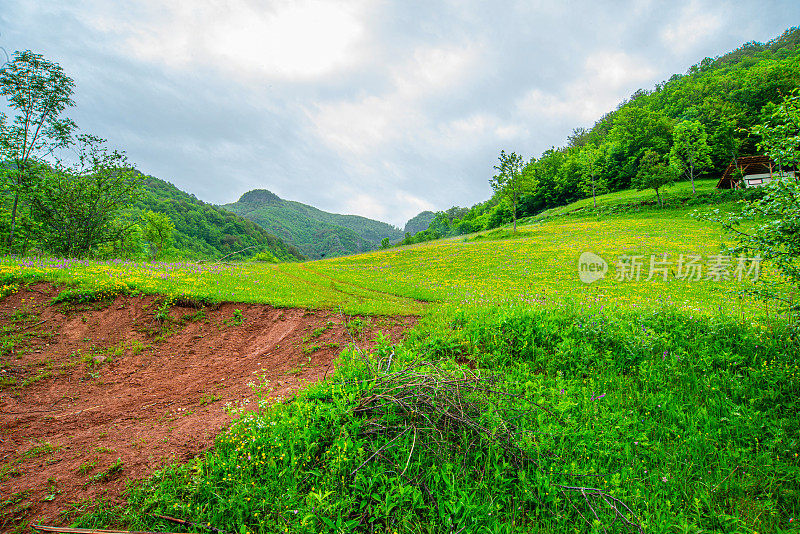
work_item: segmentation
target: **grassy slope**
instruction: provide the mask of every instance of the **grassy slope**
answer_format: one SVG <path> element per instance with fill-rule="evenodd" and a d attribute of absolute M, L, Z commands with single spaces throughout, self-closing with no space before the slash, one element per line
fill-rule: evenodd
<path fill-rule="evenodd" d="M 76 277 L 98 284 L 124 282 L 146 292 L 185 293 L 214 299 L 269 303 L 281 306 L 342 307 L 347 313 L 420 313 L 422 306 L 417 300 L 465 305 L 479 305 L 503 301 L 560 300 L 613 302 L 624 307 L 652 307 L 665 303 L 701 313 L 716 313 L 721 306 L 727 313 L 741 314 L 740 301 L 729 293 L 738 283 L 709 281 L 685 282 L 674 280 L 615 282 L 612 269 L 606 279 L 587 286 L 577 278 L 577 261 L 581 251 L 594 251 L 612 264 L 619 254 L 657 254 L 668 253 L 673 260 L 681 253 L 707 255 L 719 252 L 726 241 L 717 226 L 688 217 L 695 207 L 593 216 L 584 212 L 536 221 L 520 227 L 517 236 L 498 231 L 351 256 L 300 264 L 199 266 L 188 264 L 137 264 L 115 263 L 106 266 L 71 262 L 72 268 L 64 270 L 61 263 L 43 261 L 30 268 L 17 266 L 15 260 L 3 259 L 2 272 L 32 271 L 64 281 Z M 607 195 L 598 199 L 599 204 L 619 202 L 621 198 L 646 198 L 647 193 L 626 192 Z M 571 206 L 580 208 L 583 200 Z"/>

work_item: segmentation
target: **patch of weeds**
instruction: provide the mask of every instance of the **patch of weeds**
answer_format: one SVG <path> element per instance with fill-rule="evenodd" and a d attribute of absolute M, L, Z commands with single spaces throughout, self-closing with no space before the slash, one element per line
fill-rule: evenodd
<path fill-rule="evenodd" d="M 332 321 L 328 321 L 325 326 L 319 327 L 314 329 L 303 341 L 305 342 L 309 340 L 318 338 L 324 333 L 332 328 L 334 324 Z"/>
<path fill-rule="evenodd" d="M 16 460 L 8 464 L 4 464 L 0 469 L 0 482 L 2 482 L 8 478 L 14 478 L 18 477 L 22 475 L 18 465 L 22 460 Z"/>
<path fill-rule="evenodd" d="M 312 340 L 317 339 L 334 326 L 333 321 L 328 321 L 325 326 L 314 328 L 309 335 L 303 338 L 302 343 L 303 344 L 302 349 L 303 353 L 307 355 L 312 354 L 317 351 L 328 345 L 327 343 L 321 344 L 307 344 Z"/>
<path fill-rule="evenodd" d="M 165 324 L 168 324 L 172 320 L 169 314 L 171 307 L 171 299 L 165 299 L 157 308 L 153 315 L 154 320 L 162 327 L 162 332 Z"/>
<path fill-rule="evenodd" d="M 92 461 L 87 461 L 80 465 L 76 471 L 78 475 L 84 475 L 93 470 L 96 466 L 99 460 L 96 459 Z"/>
<path fill-rule="evenodd" d="M 95 354 L 93 349 L 89 351 L 91 352 L 85 353 L 81 356 L 81 360 L 84 364 L 86 373 L 83 379 L 86 380 L 99 379 L 100 375 L 99 368 L 102 364 L 111 359 L 110 356 Z"/>
<path fill-rule="evenodd" d="M 17 384 L 17 380 L 15 377 L 11 376 L 0 376 L 0 389 L 2 389 L 8 387 L 13 387 Z"/>
<path fill-rule="evenodd" d="M 221 399 L 217 395 L 205 392 L 201 396 L 199 402 L 201 406 L 205 406 L 210 404 Z"/>
<path fill-rule="evenodd" d="M 311 357 L 307 355 L 307 362 L 299 364 L 300 365 L 293 368 L 289 371 L 289 374 L 295 375 L 295 376 L 299 374 L 303 371 L 307 364 L 311 362 Z"/>
<path fill-rule="evenodd" d="M 15 293 L 19 291 L 19 287 L 20 287 L 18 283 L 11 282 L 6 284 L 0 285 L 0 300 Z"/>
<path fill-rule="evenodd" d="M 153 317 L 158 326 L 158 335 L 155 341 L 162 341 L 171 335 L 175 329 L 186 324 L 187 321 L 202 320 L 205 316 L 205 311 L 201 308 L 197 313 L 190 315 L 185 315 L 179 320 L 174 319 L 170 314 L 172 307 L 177 304 L 176 297 L 168 297 L 156 305 L 158 306 L 153 314 Z M 150 329 L 144 332 L 151 335 L 157 333 Z"/>
<path fill-rule="evenodd" d="M 186 314 L 182 317 L 181 321 L 182 323 L 191 322 L 207 322 L 208 319 L 205 307 L 203 307 L 192 314 Z"/>
<path fill-rule="evenodd" d="M 94 347 L 91 347 L 89 352 L 85 353 L 81 356 L 81 361 L 89 368 L 95 368 L 99 367 L 103 364 L 112 361 L 111 354 L 112 350 L 98 350 Z"/>
<path fill-rule="evenodd" d="M 174 305 L 182 307 L 189 307 L 201 310 L 206 307 L 214 307 L 219 304 L 210 299 L 202 297 L 196 297 L 185 295 L 179 295 L 171 297 Z M 205 314 L 203 311 L 203 317 Z"/>
<path fill-rule="evenodd" d="M 24 380 L 21 385 L 22 388 L 27 387 L 37 382 L 51 377 L 53 373 L 49 370 L 44 370 L 37 374 Z"/>
<path fill-rule="evenodd" d="M 116 452 L 108 447 L 101 446 L 99 446 L 95 448 L 95 452 L 101 453 L 114 454 L 112 453 Z"/>
<path fill-rule="evenodd" d="M 94 501 L 87 499 L 82 499 L 67 504 L 67 509 L 63 510 L 59 513 L 59 520 L 64 523 L 71 523 L 74 517 L 86 514 L 91 509 L 94 507 Z"/>
<path fill-rule="evenodd" d="M 62 492 L 58 489 L 56 480 L 54 478 L 50 477 L 47 482 L 47 495 L 40 500 L 46 502 L 51 501 L 55 499 L 57 495 Z"/>
<path fill-rule="evenodd" d="M 347 322 L 346 326 L 348 330 L 353 337 L 358 337 L 369 327 L 371 320 L 368 318 L 363 318 L 357 317 Z"/>
<path fill-rule="evenodd" d="M 241 309 L 234 309 L 231 319 L 224 322 L 225 325 L 232 326 L 239 326 L 243 324 L 244 318 Z"/>
<path fill-rule="evenodd" d="M 116 462 L 107 468 L 93 475 L 86 485 L 93 483 L 102 483 L 112 479 L 117 476 L 123 471 L 124 465 L 122 459 L 118 458 Z"/>
<path fill-rule="evenodd" d="M 38 314 L 26 305 L 24 305 L 19 309 L 10 314 L 9 319 L 11 322 L 16 323 L 31 321 L 38 318 Z"/>
<path fill-rule="evenodd" d="M 314 344 L 315 345 L 303 346 L 302 348 L 302 352 L 307 355 L 313 354 L 314 353 L 322 348 L 320 345 Z"/>
<path fill-rule="evenodd" d="M 11 494 L 7 500 L 0 501 L 0 510 L 17 504 L 29 498 L 30 492 L 28 489 L 23 491 Z"/>
<path fill-rule="evenodd" d="M 130 294 L 130 289 L 125 283 L 117 281 L 113 281 L 97 287 L 75 287 L 62 290 L 57 296 L 52 299 L 52 304 L 83 304 L 96 303 L 104 305 L 108 305 L 118 295 Z"/>
<path fill-rule="evenodd" d="M 22 456 L 25 459 L 33 458 L 41 456 L 55 452 L 62 448 L 59 446 L 54 446 L 48 442 L 42 442 L 23 453 Z"/>

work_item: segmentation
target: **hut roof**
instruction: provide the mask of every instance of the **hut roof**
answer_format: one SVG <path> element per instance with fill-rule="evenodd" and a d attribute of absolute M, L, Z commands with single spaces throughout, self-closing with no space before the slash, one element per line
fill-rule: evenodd
<path fill-rule="evenodd" d="M 733 174 L 738 166 L 744 175 L 753 174 L 751 171 L 759 170 L 761 173 L 772 172 L 775 165 L 769 156 L 760 155 L 762 156 L 746 156 L 735 158 L 728 166 L 724 172 L 717 185 L 717 189 L 728 189 L 736 187 L 732 180 Z"/>

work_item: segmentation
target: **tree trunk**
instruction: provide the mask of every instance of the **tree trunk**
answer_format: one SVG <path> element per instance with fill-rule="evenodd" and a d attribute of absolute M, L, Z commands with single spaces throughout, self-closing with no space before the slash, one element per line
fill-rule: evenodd
<path fill-rule="evenodd" d="M 15 192 L 13 207 L 12 212 L 10 232 L 7 245 L 8 247 L 8 252 L 11 253 L 11 252 L 15 230 L 16 218 L 17 213 L 19 196 L 19 191 Z"/>
<path fill-rule="evenodd" d="M 659 205 L 659 207 L 663 207 L 663 203 L 660 196 L 659 190 L 657 187 L 655 190 L 656 192 Z"/>
<path fill-rule="evenodd" d="M 690 164 L 690 176 L 692 187 L 693 195 L 697 195 L 696 194 L 694 179 L 694 169 L 693 164 Z"/>
<path fill-rule="evenodd" d="M 597 207 L 596 202 L 596 185 L 595 181 L 594 174 L 592 174 L 592 183 L 593 201 L 595 212 Z"/>
<path fill-rule="evenodd" d="M 516 233 L 516 209 L 517 201 L 516 192 L 513 196 L 512 219 L 513 217 L 513 233 Z"/>

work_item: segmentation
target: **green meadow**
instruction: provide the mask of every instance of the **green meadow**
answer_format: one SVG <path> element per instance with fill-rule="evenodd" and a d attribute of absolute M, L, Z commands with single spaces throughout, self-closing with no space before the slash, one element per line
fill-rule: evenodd
<path fill-rule="evenodd" d="M 66 283 L 90 293 L 131 290 L 170 295 L 188 295 L 218 301 L 259 302 L 278 306 L 331 307 L 355 314 L 421 314 L 429 304 L 452 304 L 470 306 L 520 301 L 575 302 L 605 302 L 626 308 L 668 306 L 700 313 L 754 314 L 764 312 L 757 302 L 739 300 L 735 291 L 743 286 L 733 275 L 736 260 L 730 268 L 731 279 L 684 281 L 675 278 L 678 256 L 723 254 L 729 241 L 717 225 L 690 217 L 697 207 L 684 207 L 667 210 L 648 209 L 598 215 L 585 213 L 586 199 L 565 207 L 560 213 L 522 225 L 515 235 L 508 228 L 370 253 L 305 263 L 264 264 L 252 263 L 227 264 L 95 262 L 41 258 L 4 258 L 0 264 L 0 274 Z M 607 277 L 587 286 L 578 279 L 578 256 L 587 250 L 600 255 L 610 264 Z M 639 279 L 615 280 L 615 263 L 621 255 L 643 256 Z M 601 208 L 649 198 L 646 192 L 624 192 L 605 195 L 599 199 Z M 648 281 L 650 256 L 666 254 L 670 269 L 667 280 L 658 272 Z M 708 181 L 698 182 L 698 191 L 710 191 L 715 183 Z M 725 203 L 715 209 L 735 209 L 735 203 Z M 675 189 L 686 189 L 689 184 L 682 183 Z"/>
<path fill-rule="evenodd" d="M 352 347 L 344 351 L 336 374 L 310 387 L 291 402 L 268 400 L 269 383 L 254 386 L 258 409 L 232 411 L 235 421 L 205 458 L 169 467 L 130 487 L 125 506 L 97 502 L 94 512 L 76 519 L 76 526 L 168 531 L 176 526 L 151 515 L 168 515 L 231 532 L 451 532 L 615 532 L 726 533 L 795 532 L 800 508 L 800 381 L 797 330 L 772 306 L 736 293 L 752 283 L 746 275 L 737 281 L 734 258 L 724 279 L 677 280 L 679 256 L 701 256 L 704 267 L 730 243 L 718 226 L 689 216 L 696 209 L 735 210 L 735 202 L 655 209 L 645 203 L 652 195 L 624 191 L 599 198 L 600 213 L 589 211 L 585 200 L 525 223 L 515 235 L 509 228 L 371 253 L 299 264 L 176 264 L 66 261 L 44 258 L 5 258 L 0 265 L 5 288 L 40 279 L 65 284 L 64 299 L 97 301 L 119 293 L 143 292 L 221 301 L 261 302 L 281 306 L 330 307 L 351 314 L 420 314 L 423 319 L 402 344 L 392 347 L 381 338 L 370 356 Z M 588 250 L 608 262 L 607 276 L 590 285 L 578 279 L 578 257 Z M 617 278 L 619 257 L 642 256 L 640 279 Z M 649 281 L 650 257 L 664 258 L 670 263 Z M 700 182 L 701 193 L 714 186 Z"/>

